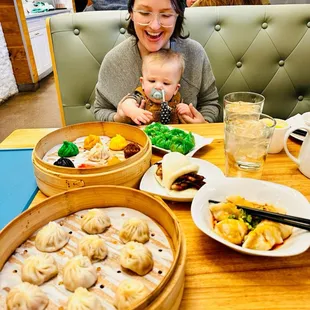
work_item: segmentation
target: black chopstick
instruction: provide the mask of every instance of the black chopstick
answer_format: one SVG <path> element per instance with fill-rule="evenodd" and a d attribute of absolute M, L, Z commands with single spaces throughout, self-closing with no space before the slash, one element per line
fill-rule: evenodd
<path fill-rule="evenodd" d="M 302 218 L 294 216 L 267 211 L 259 209 L 248 207 L 236 205 L 238 209 L 239 208 L 246 210 L 249 214 L 257 216 L 263 219 L 268 219 L 272 221 L 273 221 L 300 228 L 307 230 L 310 230 L 310 219 Z M 209 200 L 209 203 L 220 203 L 219 201 L 211 200 Z"/>
<path fill-rule="evenodd" d="M 307 131 L 299 129 L 297 129 L 292 132 L 294 133 L 302 136 L 306 136 L 307 132 Z"/>

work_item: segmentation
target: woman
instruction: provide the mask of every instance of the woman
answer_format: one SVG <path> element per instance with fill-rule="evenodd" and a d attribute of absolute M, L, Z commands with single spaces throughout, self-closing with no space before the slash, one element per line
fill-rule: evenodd
<path fill-rule="evenodd" d="M 184 73 L 180 83 L 180 92 L 185 103 L 190 103 L 190 107 L 193 117 L 181 113 L 179 117 L 182 123 L 192 123 L 215 122 L 219 114 L 218 94 L 215 84 L 215 79 L 207 56 L 202 46 L 197 42 L 183 36 L 183 25 L 185 5 L 185 0 L 128 0 L 128 10 L 130 14 L 130 21 L 128 27 L 128 33 L 133 35 L 112 49 L 105 57 L 100 68 L 98 82 L 96 88 L 96 97 L 94 111 L 97 120 L 106 121 L 131 122 L 124 114 L 121 108 L 123 100 L 134 100 L 123 96 L 133 91 L 139 84 L 139 79 L 142 74 L 141 70 L 142 64 L 141 57 L 151 52 L 157 51 L 163 48 L 169 48 L 183 54 L 186 63 Z"/>

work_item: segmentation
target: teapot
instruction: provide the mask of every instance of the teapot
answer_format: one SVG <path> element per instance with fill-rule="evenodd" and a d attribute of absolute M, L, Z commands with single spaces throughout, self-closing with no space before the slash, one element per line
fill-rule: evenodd
<path fill-rule="evenodd" d="M 297 128 L 290 128 L 286 133 L 284 137 L 284 148 L 286 153 L 289 158 L 297 164 L 299 169 L 306 177 L 310 178 L 310 127 L 308 126 L 302 126 L 298 128 L 299 129 L 305 130 L 307 133 L 301 147 L 298 158 L 294 157 L 289 151 L 287 147 L 287 140 L 289 136 L 293 131 L 297 129 Z"/>

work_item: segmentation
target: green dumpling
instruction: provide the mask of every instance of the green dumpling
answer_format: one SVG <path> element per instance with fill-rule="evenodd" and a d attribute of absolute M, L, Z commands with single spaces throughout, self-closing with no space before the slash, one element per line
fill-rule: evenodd
<path fill-rule="evenodd" d="M 58 151 L 58 156 L 63 157 L 69 157 L 77 155 L 79 152 L 79 150 L 77 146 L 73 143 L 68 141 L 64 141 L 62 146 L 61 147 Z"/>

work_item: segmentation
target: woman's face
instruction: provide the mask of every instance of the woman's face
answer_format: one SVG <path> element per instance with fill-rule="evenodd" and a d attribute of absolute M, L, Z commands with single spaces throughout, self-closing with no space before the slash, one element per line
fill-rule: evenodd
<path fill-rule="evenodd" d="M 162 48 L 169 48 L 169 42 L 170 38 L 173 33 L 175 27 L 176 19 L 174 19 L 174 23 L 172 27 L 162 27 L 159 22 L 159 18 L 157 14 L 147 26 L 140 25 L 137 21 L 138 17 L 137 13 L 133 12 L 131 14 L 131 18 L 134 23 L 134 27 L 139 41 L 138 44 L 142 57 L 145 53 L 146 54 L 160 50 Z M 176 14 L 171 4 L 170 0 L 135 0 L 133 11 L 139 10 L 140 11 L 151 12 L 154 14 L 163 13 L 172 14 Z"/>

